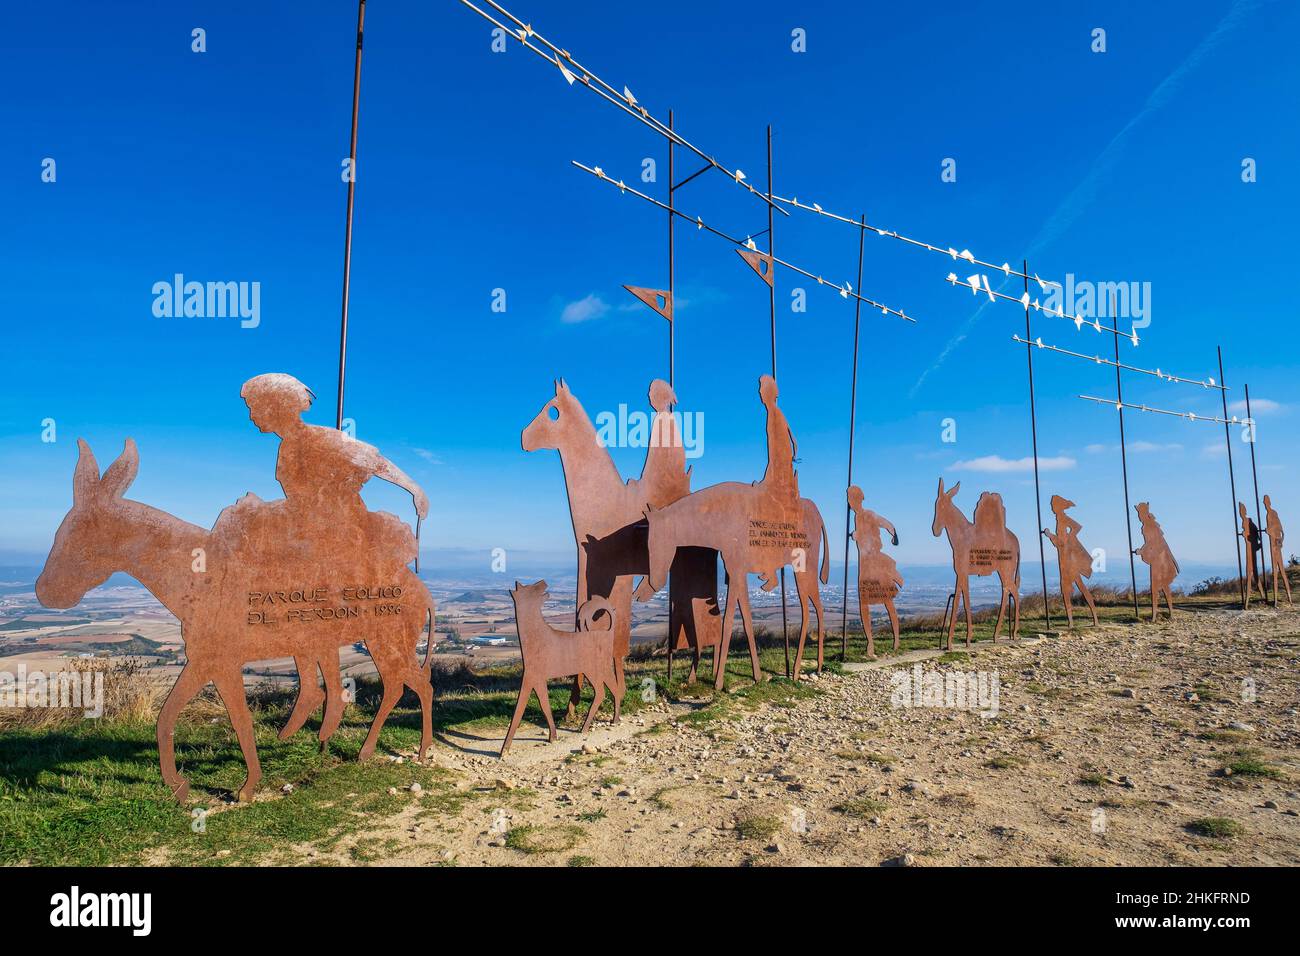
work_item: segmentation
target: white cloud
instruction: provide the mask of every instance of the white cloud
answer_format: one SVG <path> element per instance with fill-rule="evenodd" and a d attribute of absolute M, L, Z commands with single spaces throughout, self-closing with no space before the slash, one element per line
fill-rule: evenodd
<path fill-rule="evenodd" d="M 1277 401 L 1263 398 L 1256 398 L 1251 401 L 1251 414 L 1256 417 L 1262 414 L 1273 414 L 1284 410 L 1285 406 Z M 1232 412 L 1243 416 L 1246 411 L 1245 399 L 1231 402 L 1229 407 Z"/>
<path fill-rule="evenodd" d="M 416 447 L 412 449 L 415 454 L 429 464 L 434 465 L 440 465 L 444 464 L 443 459 L 431 450 L 424 448 Z"/>
<path fill-rule="evenodd" d="M 598 294 L 592 293 L 583 298 L 566 304 L 561 314 L 561 321 L 567 323 L 581 323 L 599 318 L 607 313 L 610 307 Z"/>
<path fill-rule="evenodd" d="M 1034 462 L 1032 456 L 1018 459 L 1006 459 L 996 455 L 991 455 L 974 459 L 958 461 L 951 466 L 951 470 L 961 470 L 997 473 L 1032 471 Z M 1067 456 L 1057 456 L 1055 457 L 1040 457 L 1039 462 L 1039 471 L 1060 471 L 1072 469 L 1077 465 L 1077 461 Z"/>
<path fill-rule="evenodd" d="M 1103 444 L 1093 443 L 1095 444 L 1090 444 L 1085 447 L 1085 451 L 1090 454 L 1097 454 L 1105 451 L 1112 446 L 1110 446 Z"/>
<path fill-rule="evenodd" d="M 1183 446 L 1179 443 L 1155 443 L 1147 441 L 1136 441 L 1128 444 L 1128 450 L 1136 453 L 1150 452 L 1173 451 L 1182 450 Z"/>

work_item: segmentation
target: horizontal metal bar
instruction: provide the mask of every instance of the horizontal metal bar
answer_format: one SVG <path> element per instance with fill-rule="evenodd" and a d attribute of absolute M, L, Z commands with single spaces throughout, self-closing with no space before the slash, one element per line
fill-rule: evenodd
<path fill-rule="evenodd" d="M 1166 381 L 1190 384 L 1213 389 L 1226 390 L 1227 387 L 1215 382 L 1213 378 L 1206 380 L 1197 380 L 1166 373 L 1159 369 L 1151 370 L 1105 359 L 1095 355 L 1091 356 L 1043 343 L 1040 337 L 1032 342 L 1017 335 L 1012 336 L 1013 340 L 1021 344 L 1075 357 L 1097 364 L 1113 367 L 1128 371 L 1151 375 Z"/>
<path fill-rule="evenodd" d="M 623 193 L 629 193 L 659 208 L 696 225 L 698 229 L 708 231 L 742 248 L 757 250 L 752 242 L 738 239 L 706 223 L 698 216 L 693 217 L 628 185 L 622 180 L 613 180 L 599 167 L 589 167 L 577 161 L 571 161 L 572 165 L 616 187 Z M 852 291 L 847 284 L 843 287 L 827 282 L 824 278 L 791 263 L 774 256 L 769 256 L 773 262 L 816 281 L 820 285 L 826 285 L 837 290 L 843 298 L 854 298 L 886 314 L 894 314 L 909 322 L 917 321 L 899 310 L 891 308 Z"/>

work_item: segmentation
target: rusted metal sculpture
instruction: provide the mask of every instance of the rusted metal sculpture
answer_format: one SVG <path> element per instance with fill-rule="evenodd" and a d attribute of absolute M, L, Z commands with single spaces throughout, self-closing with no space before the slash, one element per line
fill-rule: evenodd
<path fill-rule="evenodd" d="M 887 611 L 893 632 L 893 650 L 898 651 L 900 638 L 899 621 L 894 601 L 904 581 L 893 558 L 882 552 L 881 530 L 887 530 L 894 546 L 898 545 L 898 534 L 893 524 L 887 519 L 863 507 L 864 495 L 859 486 L 851 486 L 847 493 L 848 503 L 854 517 L 852 537 L 857 546 L 858 560 L 858 597 L 861 621 L 868 644 L 868 657 L 875 659 L 874 642 L 870 614 L 870 604 L 883 604 Z"/>
<path fill-rule="evenodd" d="M 581 729 L 582 734 L 589 730 L 608 690 L 614 701 L 614 724 L 621 719 L 621 677 L 616 675 L 615 666 L 620 659 L 616 649 L 615 610 L 604 597 L 594 597 L 582 604 L 577 614 L 578 628 L 572 632 L 557 630 L 544 620 L 542 611 L 547 595 L 547 583 L 542 579 L 528 586 L 517 583 L 511 594 L 516 610 L 516 623 L 523 662 L 522 682 L 516 707 L 500 752 L 502 757 L 509 748 L 530 698 L 535 693 L 549 729 L 549 741 L 555 741 L 558 735 L 549 700 L 547 680 L 585 675 L 595 690 L 593 701 Z M 593 628 L 593 622 L 603 614 L 606 626 Z"/>
<path fill-rule="evenodd" d="M 319 554 L 320 563 L 285 567 L 283 542 L 265 540 L 273 522 L 268 521 L 258 532 L 230 521 L 212 532 L 122 496 L 139 469 L 135 443 L 128 438 L 123 454 L 101 475 L 89 446 L 82 442 L 74 478 L 74 503 L 59 530 L 36 586 L 38 599 L 47 607 L 70 608 L 116 571 L 134 576 L 180 620 L 187 660 L 159 715 L 157 737 L 163 779 L 180 801 L 188 796 L 188 783 L 176 770 L 173 729 L 181 709 L 210 681 L 216 685 L 235 729 L 249 773 L 237 795 L 250 801 L 261 775 L 250 714 L 245 698 L 242 666 L 251 661 L 288 657 L 324 663 L 330 702 L 341 708 L 342 689 L 338 679 L 338 646 L 364 640 L 384 683 L 383 699 L 359 755 L 363 758 L 373 753 L 381 727 L 407 685 L 421 697 L 423 722 L 421 754 L 432 744 L 431 640 L 422 666 L 415 651 L 426 621 L 433 621 L 433 602 L 423 584 L 405 567 L 385 580 L 376 579 L 372 569 L 391 564 L 339 557 L 334 542 Z M 329 520 L 317 520 L 294 540 L 310 540 Z M 327 709 L 323 738 L 337 725 L 339 712 Z M 281 504 L 246 500 L 243 508 Z"/>
<path fill-rule="evenodd" d="M 1140 523 L 1143 539 L 1143 545 L 1134 551 L 1149 567 L 1152 604 L 1152 622 L 1157 619 L 1159 598 L 1163 595 L 1167 603 L 1171 619 L 1174 612 L 1171 586 L 1180 569 L 1166 541 L 1162 528 L 1151 511 L 1148 502 L 1142 502 L 1135 506 Z"/>
<path fill-rule="evenodd" d="M 714 657 L 714 683 L 717 690 L 723 687 L 734 612 L 738 605 L 748 643 L 754 680 L 761 679 L 747 586 L 747 574 L 759 574 L 764 590 L 775 588 L 781 568 L 790 564 L 794 573 L 801 614 L 801 627 L 793 674 L 799 677 L 809 625 L 809 606 L 817 614 L 818 670 L 823 666 L 824 615 L 818 587 L 817 561 L 821 558 L 820 582 L 828 581 L 829 566 L 824 523 L 815 503 L 799 497 L 793 468 L 794 442 L 783 414 L 776 406 L 777 390 L 771 375 L 760 378 L 760 396 L 767 410 L 768 464 L 763 480 L 752 484 L 729 482 L 706 487 L 662 508 L 648 507 L 645 514 L 649 524 L 649 572 L 635 595 L 643 601 L 664 586 L 670 566 L 682 549 L 701 548 L 717 551 L 722 557 L 727 583 L 723 614 L 721 649 Z"/>
<path fill-rule="evenodd" d="M 521 434 L 523 450 L 555 449 L 560 454 L 578 554 L 577 605 L 594 596 L 607 598 L 613 608 L 618 694 L 623 695 L 623 663 L 630 645 L 632 576 L 645 574 L 648 566 L 644 508 L 665 505 L 689 494 L 690 470 L 685 467 L 685 450 L 670 408 L 677 401 L 669 384 L 657 379 L 650 385 L 650 403 L 656 411 L 641 479 L 624 482 L 586 412 L 563 380 L 556 381 L 554 394 Z M 697 663 L 700 647 L 719 644 L 722 623 L 717 611 L 717 555 L 693 551 L 672 566 L 676 586 L 670 611 L 670 648 L 693 646 Z M 580 698 L 581 675 L 576 676 L 569 704 L 571 714 Z"/>
<path fill-rule="evenodd" d="M 969 591 L 969 575 L 984 576 L 997 572 L 1002 590 L 999 612 L 993 636 L 995 643 L 1010 601 L 1014 607 L 1010 637 L 1018 637 L 1020 609 L 1020 551 L 1018 538 L 1007 528 L 1005 510 L 1000 494 L 984 491 L 977 503 L 974 522 L 969 521 L 952 500 L 960 489 L 960 481 L 947 491 L 940 477 L 932 527 L 935 538 L 946 531 L 951 549 L 956 582 L 952 599 L 952 613 L 947 628 L 947 649 L 951 651 L 959 604 L 965 606 L 966 646 L 971 644 L 973 628 Z"/>
<path fill-rule="evenodd" d="M 1239 501 L 1238 505 L 1241 527 L 1239 534 L 1244 540 L 1246 547 L 1245 576 L 1245 605 L 1248 609 L 1253 590 L 1258 591 L 1261 598 L 1267 601 L 1259 566 L 1259 561 L 1263 546 L 1261 530 L 1250 516 L 1245 504 Z"/>
<path fill-rule="evenodd" d="M 289 375 L 269 375 L 249 380 L 243 391 L 255 424 L 282 437 L 276 474 L 287 497 L 268 503 L 250 494 L 222 512 L 211 532 L 122 496 L 138 471 L 138 453 L 132 440 L 102 477 L 89 446 L 80 441 L 72 508 L 63 521 L 37 585 L 37 597 L 48 607 L 71 607 L 116 570 L 132 574 L 180 620 L 187 661 L 158 717 L 158 741 L 163 778 L 180 800 L 188 796 L 188 785 L 176 770 L 173 740 L 175 722 L 182 708 L 210 681 L 218 687 L 238 737 L 248 770 L 239 798 L 251 799 L 260 776 L 251 717 L 244 696 L 242 668 L 247 662 L 293 656 L 300 668 L 300 698 L 285 732 L 292 732 L 321 700 L 314 669 L 324 673 L 326 712 L 319 736 L 323 742 L 334 732 L 344 707 L 337 648 L 363 639 L 384 682 L 383 699 L 359 756 L 373 754 L 381 727 L 407 685 L 420 696 L 424 716 L 420 755 L 432 744 L 432 632 L 423 666 L 415 651 L 426 622 L 433 621 L 433 602 L 424 586 L 405 564 L 413 556 L 414 537 L 396 516 L 366 511 L 357 492 L 373 474 L 412 490 L 420 514 L 428 513 L 423 492 L 371 447 L 330 429 L 305 424 L 300 417 L 312 394 Z"/>
<path fill-rule="evenodd" d="M 1288 604 L 1292 605 L 1292 595 L 1283 552 L 1284 532 L 1280 518 L 1273 506 L 1269 495 L 1265 495 L 1263 499 L 1266 512 L 1266 520 L 1265 531 L 1269 538 L 1271 567 L 1273 580 L 1273 593 L 1275 605 L 1280 603 L 1279 576 L 1288 598 Z"/>
<path fill-rule="evenodd" d="M 1053 545 L 1057 553 L 1060 585 L 1069 628 L 1073 629 L 1073 612 L 1072 601 L 1074 588 L 1078 588 L 1091 613 L 1094 626 L 1098 623 L 1096 606 L 1092 595 L 1084 580 L 1092 575 L 1092 555 L 1077 538 L 1082 526 L 1068 513 L 1068 509 L 1075 507 L 1075 503 L 1059 495 L 1052 495 L 1051 508 L 1056 517 L 1056 531 L 1043 529 L 1042 533 Z"/>

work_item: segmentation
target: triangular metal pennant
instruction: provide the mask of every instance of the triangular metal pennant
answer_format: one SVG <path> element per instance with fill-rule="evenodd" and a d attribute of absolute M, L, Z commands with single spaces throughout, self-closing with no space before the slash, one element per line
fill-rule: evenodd
<path fill-rule="evenodd" d="M 673 322 L 673 299 L 670 291 L 624 285 L 623 287 L 646 305 L 669 321 Z"/>
<path fill-rule="evenodd" d="M 771 255 L 765 254 L 753 250 L 741 248 L 735 250 L 765 283 L 773 287 L 773 260 Z"/>

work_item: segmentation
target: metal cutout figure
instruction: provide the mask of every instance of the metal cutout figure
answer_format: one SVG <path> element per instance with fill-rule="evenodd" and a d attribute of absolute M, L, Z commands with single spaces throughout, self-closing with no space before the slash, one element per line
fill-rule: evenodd
<path fill-rule="evenodd" d="M 1150 509 L 1148 501 L 1135 506 L 1140 523 L 1143 539 L 1143 545 L 1134 551 L 1149 567 L 1152 604 L 1152 623 L 1157 619 L 1160 596 L 1164 595 L 1171 620 L 1174 612 L 1171 586 L 1180 569 L 1165 538 L 1162 528 Z"/>
<path fill-rule="evenodd" d="M 238 738 L 248 772 L 237 796 L 251 801 L 261 776 L 251 715 L 245 697 L 242 666 L 251 661 L 290 657 L 322 667 L 328 691 L 322 741 L 336 728 L 342 700 L 337 647 L 363 639 L 383 681 L 383 699 L 358 756 L 372 755 L 382 727 L 406 686 L 418 693 L 422 709 L 421 758 L 432 742 L 432 624 L 435 606 L 424 585 L 405 564 L 394 516 L 353 514 L 351 525 L 317 499 L 309 505 L 287 498 L 266 503 L 250 494 L 222 514 L 211 532 L 124 496 L 140 463 L 134 441 L 127 439 L 123 453 L 101 476 L 91 448 L 81 440 L 73 484 L 73 504 L 60 527 L 35 588 L 45 607 L 70 608 L 117 570 L 131 574 L 180 620 L 187 660 L 158 717 L 157 736 L 162 777 L 179 801 L 188 797 L 188 783 L 175 767 L 174 730 L 180 710 L 209 682 L 216 684 Z M 287 479 L 286 492 L 301 480 L 310 500 L 311 488 L 336 480 L 352 491 L 365 481 L 362 468 L 351 472 L 325 471 L 324 460 L 291 455 L 280 471 Z M 415 651 L 427 620 L 431 636 L 423 665 Z"/>
<path fill-rule="evenodd" d="M 1272 569 L 1274 604 L 1280 603 L 1279 574 L 1280 569 L 1281 581 L 1288 598 L 1288 605 L 1292 605 L 1292 595 L 1283 553 L 1284 531 L 1278 512 L 1274 509 L 1269 495 L 1265 495 L 1263 499 L 1266 512 L 1266 522 L 1265 531 L 1269 538 L 1271 568 Z"/>
<path fill-rule="evenodd" d="M 685 450 L 670 409 L 677 399 L 668 383 L 657 379 L 650 386 L 650 400 L 656 414 L 641 478 L 624 482 L 580 402 L 562 379 L 556 381 L 554 395 L 521 433 L 523 451 L 556 450 L 561 457 L 578 555 L 577 606 L 596 596 L 607 598 L 613 608 L 618 696 L 624 694 L 624 661 L 630 645 L 632 576 L 646 574 L 648 563 L 644 512 L 647 506 L 665 506 L 689 493 L 690 470 L 685 467 Z M 682 558 L 680 586 L 685 589 L 679 596 L 676 613 L 670 612 L 670 649 L 689 636 L 696 638 L 696 661 L 699 645 L 719 644 L 721 623 L 716 613 L 716 556 L 697 553 Z M 577 707 L 583 674 L 575 675 L 569 706 L 570 715 Z M 689 613 L 689 626 L 682 618 Z"/>
<path fill-rule="evenodd" d="M 1056 529 L 1054 533 L 1046 528 L 1042 531 L 1057 551 L 1060 586 L 1069 629 L 1073 629 L 1073 612 L 1072 601 L 1074 588 L 1078 588 L 1091 613 L 1094 627 L 1098 624 L 1098 616 L 1093 596 L 1083 580 L 1091 576 L 1093 568 L 1092 555 L 1077 538 L 1082 525 L 1067 513 L 1069 509 L 1075 507 L 1075 503 L 1059 495 L 1052 495 L 1051 508 L 1056 517 Z"/>
<path fill-rule="evenodd" d="M 952 501 L 960 488 L 960 481 L 946 492 L 944 482 L 940 477 L 932 527 L 935 538 L 947 531 L 956 579 L 952 601 L 952 612 L 947 628 L 947 649 L 951 652 L 959 605 L 965 605 L 966 647 L 970 647 L 973 629 L 969 590 L 969 576 L 999 575 L 1002 593 L 993 639 L 996 643 L 1009 601 L 1015 607 L 1011 627 L 1011 638 L 1018 637 L 1020 609 L 1020 552 L 1018 539 L 1006 525 L 1005 509 L 1000 495 L 985 491 L 978 500 L 973 524 Z"/>
<path fill-rule="evenodd" d="M 1261 598 L 1268 601 L 1259 567 L 1259 560 L 1263 549 L 1262 532 L 1251 517 L 1245 504 L 1239 501 L 1238 506 L 1241 525 L 1239 536 L 1243 538 L 1246 546 L 1245 577 L 1245 605 L 1248 609 L 1253 590 L 1258 591 Z"/>
<path fill-rule="evenodd" d="M 870 604 L 883 604 L 887 611 L 893 632 L 893 648 L 896 653 L 899 649 L 900 627 L 894 599 L 905 582 L 893 558 L 882 552 L 881 529 L 888 532 L 895 548 L 899 541 L 896 529 L 889 520 L 871 510 L 863 508 L 864 496 L 862 489 L 855 485 L 847 490 L 848 503 L 854 517 L 852 536 L 858 551 L 858 598 L 861 621 L 868 644 L 867 655 L 872 659 L 876 658 L 870 614 Z"/>
<path fill-rule="evenodd" d="M 646 600 L 664 586 L 670 565 L 683 549 L 702 548 L 715 551 L 722 556 L 727 585 L 721 624 L 721 652 L 714 655 L 714 687 L 723 688 L 734 612 L 739 607 L 748 644 L 754 681 L 761 679 L 747 585 L 747 574 L 759 574 L 765 591 L 775 587 L 780 569 L 788 564 L 793 568 L 801 616 L 801 626 L 793 673 L 799 679 L 811 608 L 817 615 L 818 671 L 824 664 L 824 614 L 818 588 L 817 560 L 821 559 L 820 583 L 828 581 L 829 563 L 824 522 L 814 502 L 799 497 L 793 468 L 794 442 L 786 419 L 776 406 L 777 390 L 771 375 L 760 378 L 760 397 L 767 410 L 768 464 L 762 481 L 753 483 L 727 482 L 707 487 L 662 508 L 648 507 L 645 512 L 649 527 L 649 571 L 636 592 L 637 600 Z"/>
<path fill-rule="evenodd" d="M 549 700 L 547 680 L 583 674 L 593 684 L 595 695 L 580 732 L 588 732 L 608 690 L 614 699 L 614 724 L 621 719 L 621 679 L 615 674 L 616 650 L 615 610 L 604 597 L 593 597 L 579 608 L 577 631 L 568 632 L 555 629 L 544 620 L 542 610 L 547 594 L 547 583 L 541 580 L 529 585 L 516 584 L 511 594 L 515 606 L 517 629 L 523 661 L 523 671 L 518 701 L 500 753 L 503 757 L 509 748 L 529 700 L 535 692 L 549 729 L 549 740 L 554 742 L 558 735 Z M 608 621 L 603 628 L 591 626 L 601 614 Z"/>

